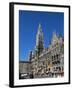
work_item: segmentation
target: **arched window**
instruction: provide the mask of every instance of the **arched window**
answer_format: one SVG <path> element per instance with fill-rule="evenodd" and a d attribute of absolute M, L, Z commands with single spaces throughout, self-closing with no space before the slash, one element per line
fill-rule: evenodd
<path fill-rule="evenodd" d="M 59 58 L 58 54 L 56 55 L 57 59 Z"/>

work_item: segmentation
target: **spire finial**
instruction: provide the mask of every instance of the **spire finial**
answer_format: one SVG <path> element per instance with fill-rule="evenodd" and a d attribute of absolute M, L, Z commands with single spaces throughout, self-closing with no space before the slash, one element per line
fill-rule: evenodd
<path fill-rule="evenodd" d="M 42 31 L 41 23 L 39 23 L 38 29 L 38 33 L 39 35 Z"/>
<path fill-rule="evenodd" d="M 41 28 L 41 23 L 39 23 L 39 28 Z"/>

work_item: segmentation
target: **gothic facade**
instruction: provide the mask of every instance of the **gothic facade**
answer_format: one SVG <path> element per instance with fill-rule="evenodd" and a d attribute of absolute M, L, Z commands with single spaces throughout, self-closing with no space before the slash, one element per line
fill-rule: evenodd
<path fill-rule="evenodd" d="M 39 24 L 38 29 L 38 31 L 36 37 L 36 45 L 34 51 L 30 51 L 29 54 L 29 58 L 28 58 L 29 60 L 25 62 L 26 61 L 20 61 L 19 64 L 19 77 L 22 78 L 20 77 L 24 76 L 24 78 L 36 78 L 51 77 L 63 77 L 64 75 L 64 40 L 61 36 L 57 36 L 56 33 L 53 33 L 53 36 L 51 41 L 47 49 L 46 47 L 45 49 L 44 44 L 44 38 L 42 30 L 41 24 Z"/>

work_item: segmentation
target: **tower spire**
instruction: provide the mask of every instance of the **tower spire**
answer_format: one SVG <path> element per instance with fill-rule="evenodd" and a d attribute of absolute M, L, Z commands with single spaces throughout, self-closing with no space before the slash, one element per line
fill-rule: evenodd
<path fill-rule="evenodd" d="M 38 31 L 36 37 L 36 48 L 39 54 L 41 53 L 44 47 L 43 44 L 43 34 L 41 24 L 39 22 Z"/>

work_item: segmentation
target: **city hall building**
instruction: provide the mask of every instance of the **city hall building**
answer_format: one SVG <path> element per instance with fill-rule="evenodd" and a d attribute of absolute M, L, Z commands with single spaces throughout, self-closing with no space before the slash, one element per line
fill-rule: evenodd
<path fill-rule="evenodd" d="M 55 32 L 53 33 L 51 41 L 47 48 L 44 47 L 44 38 L 42 30 L 41 24 L 39 24 L 38 29 L 38 31 L 36 37 L 36 45 L 34 50 L 29 52 L 28 59 L 27 61 L 21 61 L 20 59 L 19 64 L 19 76 L 20 80 L 22 78 L 40 78 L 49 77 L 47 78 L 54 77 L 63 77 L 64 75 L 64 40 L 61 36 L 57 36 L 57 34 Z"/>

